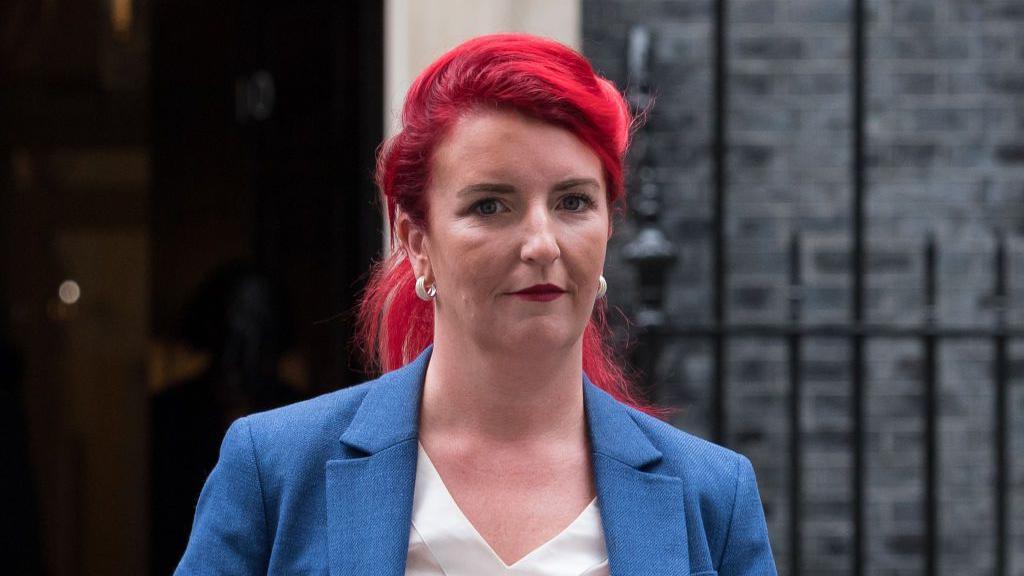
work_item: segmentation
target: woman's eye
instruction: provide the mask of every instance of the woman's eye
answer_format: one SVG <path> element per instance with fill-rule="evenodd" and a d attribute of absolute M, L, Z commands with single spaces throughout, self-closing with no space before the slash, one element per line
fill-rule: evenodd
<path fill-rule="evenodd" d="M 487 216 L 496 214 L 501 211 L 502 206 L 498 200 L 494 199 L 484 199 L 474 205 L 473 210 L 477 213 L 481 215 Z"/>
<path fill-rule="evenodd" d="M 566 210 L 573 212 L 576 212 L 584 210 L 590 207 L 594 203 L 589 197 L 582 195 L 574 195 L 576 194 L 567 196 L 562 199 L 562 207 Z"/>

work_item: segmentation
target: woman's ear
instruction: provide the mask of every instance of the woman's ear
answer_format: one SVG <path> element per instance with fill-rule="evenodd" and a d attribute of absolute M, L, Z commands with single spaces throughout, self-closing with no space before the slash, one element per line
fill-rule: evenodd
<path fill-rule="evenodd" d="M 399 210 L 395 226 L 397 239 L 401 247 L 406 253 L 417 277 L 426 276 L 429 285 L 433 282 L 432 272 L 427 251 L 427 240 L 426 235 L 422 228 L 414 223 L 405 212 Z"/>

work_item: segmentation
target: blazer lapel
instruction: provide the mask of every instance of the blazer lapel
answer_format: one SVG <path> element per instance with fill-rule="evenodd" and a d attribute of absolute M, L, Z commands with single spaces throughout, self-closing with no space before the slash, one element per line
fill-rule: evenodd
<path fill-rule="evenodd" d="M 595 386 L 584 375 L 584 397 L 593 456 L 596 489 L 608 554 L 610 571 L 613 576 L 645 575 L 649 576 L 689 574 L 689 565 L 683 483 L 681 479 L 643 470 L 659 462 L 663 455 L 654 447 L 623 405 Z"/>
<path fill-rule="evenodd" d="M 326 463 L 326 496 L 330 574 L 349 576 L 402 576 L 405 570 L 416 474 L 418 414 L 421 386 L 431 351 L 429 346 L 416 360 L 399 370 L 386 375 L 369 388 L 351 422 L 341 438 L 343 457 Z"/>

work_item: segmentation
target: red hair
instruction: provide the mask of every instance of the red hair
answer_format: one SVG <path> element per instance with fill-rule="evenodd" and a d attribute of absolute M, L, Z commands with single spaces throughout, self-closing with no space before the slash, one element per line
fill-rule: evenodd
<path fill-rule="evenodd" d="M 458 119 L 474 109 L 482 107 L 512 110 L 570 131 L 588 146 L 602 162 L 609 205 L 619 205 L 624 197 L 623 164 L 633 120 L 625 100 L 611 82 L 597 75 L 584 57 L 558 42 L 522 34 L 495 34 L 469 40 L 440 57 L 420 74 L 409 89 L 403 109 L 401 131 L 383 144 L 378 152 L 376 179 L 389 220 L 394 250 L 372 270 L 359 310 L 357 342 L 372 367 L 387 372 L 407 364 L 433 341 L 433 306 L 414 295 L 415 277 L 405 253 L 395 242 L 394 227 L 399 209 L 417 225 L 425 227 L 428 199 L 425 193 L 429 180 L 433 152 Z M 603 300 L 598 301 L 583 335 L 583 369 L 593 383 L 624 403 L 654 413 L 640 398 L 606 340 L 609 333 Z"/>

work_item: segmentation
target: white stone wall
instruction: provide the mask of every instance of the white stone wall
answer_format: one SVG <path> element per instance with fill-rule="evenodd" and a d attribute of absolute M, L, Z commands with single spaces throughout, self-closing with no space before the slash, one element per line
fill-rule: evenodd
<path fill-rule="evenodd" d="M 388 135 L 395 133 L 403 99 L 409 86 L 418 73 L 443 53 L 465 40 L 478 35 L 499 32 L 524 32 L 552 38 L 578 49 L 580 44 L 580 0 L 387 0 L 385 7 L 385 91 L 387 105 L 385 109 L 385 130 Z"/>

